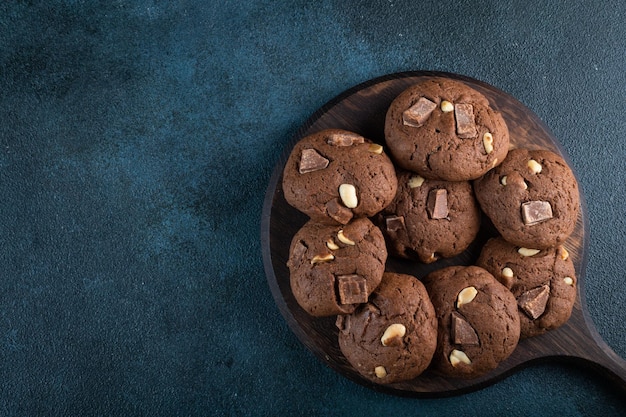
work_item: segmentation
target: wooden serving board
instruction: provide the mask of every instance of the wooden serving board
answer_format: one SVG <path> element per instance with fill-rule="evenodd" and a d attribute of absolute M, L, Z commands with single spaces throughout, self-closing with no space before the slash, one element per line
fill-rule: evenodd
<path fill-rule="evenodd" d="M 525 366 L 542 361 L 560 360 L 590 367 L 609 379 L 613 386 L 626 391 L 626 362 L 612 351 L 597 333 L 586 309 L 584 289 L 584 279 L 588 242 L 588 222 L 586 205 L 582 194 L 580 214 L 573 234 L 564 245 L 572 257 L 578 277 L 578 295 L 570 320 L 559 328 L 537 337 L 522 340 L 511 356 L 491 372 L 481 377 L 469 380 L 444 378 L 428 370 L 414 380 L 386 385 L 375 384 L 361 377 L 348 363 L 338 347 L 335 317 L 313 318 L 299 307 L 291 291 L 287 263 L 290 243 L 294 235 L 309 218 L 287 204 L 282 193 L 282 171 L 293 145 L 304 136 L 328 128 L 340 128 L 358 133 L 378 143 L 384 144 L 384 120 L 387 109 L 395 97 L 408 87 L 433 76 L 446 77 L 462 81 L 484 94 L 493 106 L 502 113 L 509 127 L 512 147 L 538 148 L 547 149 L 560 154 L 569 163 L 568 157 L 551 132 L 537 116 L 513 97 L 485 83 L 455 74 L 435 72 L 408 72 L 381 77 L 357 86 L 343 93 L 315 112 L 300 129 L 285 150 L 274 171 L 267 190 L 263 209 L 261 234 L 264 264 L 269 285 L 276 303 L 289 326 L 303 344 L 328 366 L 353 381 L 376 390 L 404 396 L 437 397 L 461 394 L 493 384 Z M 389 257 L 386 266 L 387 271 L 406 273 L 421 278 L 433 270 L 450 265 L 469 265 L 474 263 L 485 241 L 496 234 L 488 220 L 484 218 L 483 225 L 475 242 L 463 253 L 454 258 L 441 260 L 429 265 Z"/>

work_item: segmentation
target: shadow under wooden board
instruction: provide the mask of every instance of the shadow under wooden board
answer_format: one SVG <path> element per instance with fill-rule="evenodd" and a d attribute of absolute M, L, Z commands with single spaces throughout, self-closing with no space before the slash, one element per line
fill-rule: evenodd
<path fill-rule="evenodd" d="M 307 221 L 307 216 L 288 205 L 282 193 L 282 171 L 293 145 L 304 136 L 328 128 L 340 128 L 355 132 L 384 145 L 384 120 L 387 109 L 395 97 L 408 87 L 434 76 L 445 77 L 463 81 L 486 96 L 493 107 L 502 113 L 509 127 L 512 147 L 550 150 L 559 154 L 569 163 L 566 153 L 543 122 L 531 111 L 513 97 L 485 83 L 459 75 L 437 72 L 408 72 L 384 76 L 359 85 L 343 93 L 315 112 L 297 133 L 277 163 L 267 190 L 262 214 L 261 235 L 264 265 L 269 285 L 276 303 L 291 329 L 305 346 L 331 368 L 353 381 L 379 391 L 403 396 L 436 397 L 456 395 L 480 389 L 496 382 L 529 364 L 545 361 L 562 361 L 586 366 L 597 371 L 615 387 L 626 392 L 626 361 L 614 353 L 598 334 L 586 310 L 584 285 L 588 240 L 588 224 L 586 204 L 582 195 L 580 214 L 573 234 L 564 245 L 572 257 L 578 278 L 578 295 L 570 320 L 559 328 L 543 335 L 522 340 L 511 356 L 490 373 L 475 379 L 456 379 L 444 378 L 428 370 L 414 380 L 387 385 L 374 384 L 360 376 L 345 359 L 338 346 L 335 317 L 321 318 L 312 317 L 299 307 L 291 291 L 287 265 L 289 246 L 294 235 Z M 496 235 L 495 230 L 485 218 L 479 236 L 466 251 L 454 258 L 440 260 L 430 265 L 388 257 L 386 270 L 410 274 L 420 278 L 432 271 L 450 265 L 469 265 L 474 263 L 487 239 Z"/>

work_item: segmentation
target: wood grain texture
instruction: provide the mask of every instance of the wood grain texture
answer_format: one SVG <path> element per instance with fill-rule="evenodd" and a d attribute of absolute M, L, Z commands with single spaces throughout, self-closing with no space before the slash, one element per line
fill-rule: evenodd
<path fill-rule="evenodd" d="M 409 72 L 390 75 L 375 79 L 348 90 L 315 112 L 296 134 L 277 164 L 267 190 L 262 216 L 261 233 L 264 263 L 268 282 L 276 303 L 289 326 L 305 346 L 330 367 L 355 382 L 379 391 L 403 396 L 438 397 L 462 394 L 493 384 L 525 366 L 542 361 L 563 361 L 589 367 L 609 379 L 614 387 L 626 392 L 626 362 L 612 351 L 599 336 L 586 310 L 584 284 L 588 238 L 587 208 L 582 194 L 580 212 L 574 232 L 564 245 L 572 256 L 578 279 L 578 296 L 570 320 L 560 328 L 536 337 L 522 340 L 512 355 L 491 372 L 479 378 L 468 380 L 443 378 L 428 370 L 414 380 L 383 386 L 366 381 L 351 367 L 339 350 L 334 317 L 326 318 L 313 318 L 301 309 L 292 295 L 289 283 L 289 272 L 286 265 L 291 238 L 306 221 L 307 217 L 287 204 L 282 193 L 282 170 L 291 149 L 301 137 L 328 128 L 340 128 L 356 132 L 378 143 L 384 143 L 384 120 L 387 109 L 395 97 L 407 87 L 434 76 L 442 76 L 465 82 L 485 95 L 493 107 L 502 113 L 509 127 L 512 146 L 534 149 L 547 149 L 562 155 L 570 165 L 568 157 L 551 132 L 535 114 L 511 96 L 482 82 L 454 74 L 435 72 Z M 389 257 L 386 270 L 411 274 L 420 278 L 432 271 L 448 265 L 468 265 L 474 263 L 485 241 L 496 234 L 495 229 L 485 217 L 479 236 L 466 251 L 454 258 L 442 260 L 429 265 Z"/>

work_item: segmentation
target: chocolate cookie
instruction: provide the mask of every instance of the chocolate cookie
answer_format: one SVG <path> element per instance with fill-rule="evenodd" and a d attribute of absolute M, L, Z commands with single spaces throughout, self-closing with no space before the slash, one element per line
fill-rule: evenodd
<path fill-rule="evenodd" d="M 454 256 L 464 251 L 476 237 L 480 227 L 481 214 L 470 183 L 466 181 L 451 182 L 425 179 L 417 174 L 406 171 L 398 171 L 398 190 L 394 199 L 375 219 L 386 239 L 389 253 L 404 258 L 416 258 L 425 263 L 430 263 L 441 257 L 446 258 Z"/>
<path fill-rule="evenodd" d="M 380 230 L 368 218 L 359 218 L 343 226 L 326 225 L 310 220 L 297 232 L 292 240 L 287 265 L 290 271 L 290 285 L 297 302 L 305 311 L 314 316 L 327 316 L 352 312 L 358 304 L 367 302 L 369 295 L 381 282 L 387 256 L 384 238 Z"/>
<path fill-rule="evenodd" d="M 375 144 L 355 133 L 337 129 L 329 129 L 308 136 L 300 140 L 294 147 L 284 168 L 282 184 L 285 198 L 288 203 L 317 221 L 336 224 L 346 224 L 354 217 L 372 216 L 388 205 L 395 195 L 397 184 L 395 169 L 389 157 L 385 154 L 381 145 Z"/>
<path fill-rule="evenodd" d="M 453 181 L 460 181 L 476 179 L 505 159 L 509 146 L 509 132 L 505 121 L 499 112 L 490 107 L 489 101 L 486 97 L 463 82 L 441 78 L 433 78 L 408 88 L 393 101 L 388 110 L 385 123 L 385 138 L 391 155 L 398 166 L 417 173 L 426 178 Z"/>
<path fill-rule="evenodd" d="M 504 239 L 516 245 L 529 248 L 542 249 L 562 244 L 573 231 L 578 215 L 580 202 L 577 182 L 570 168 L 558 154 L 545 150 L 517 149 L 510 151 L 503 163 L 474 182 L 475 194 L 482 209 L 491 220 Z"/>
<path fill-rule="evenodd" d="M 369 303 L 359 306 L 352 315 L 338 316 L 337 323 L 339 330 L 339 345 L 342 352 L 351 365 L 367 379 L 380 384 L 385 384 L 413 379 L 419 375 L 428 367 L 436 347 L 437 333 L 437 323 L 434 310 L 423 284 L 413 276 L 386 272 L 380 285 L 371 296 Z"/>
<path fill-rule="evenodd" d="M 522 338 L 534 336 L 559 327 L 569 319 L 576 297 L 576 279 L 574 265 L 566 249 L 561 246 L 538 251 L 538 250 L 527 251 L 507 242 L 501 238 L 492 238 L 485 244 L 476 265 L 483 267 L 492 274 L 505 286 L 511 291 L 516 298 L 519 312 Z"/>
<path fill-rule="evenodd" d="M 435 271 L 429 274 L 424 281 L 437 315 L 438 323 L 438 343 L 436 352 L 433 358 L 433 368 L 445 376 L 452 377 L 473 378 L 484 374 L 494 369 L 513 352 L 519 340 L 520 334 L 520 322 L 515 299 L 512 293 L 484 269 L 476 266 L 452 266 Z"/>

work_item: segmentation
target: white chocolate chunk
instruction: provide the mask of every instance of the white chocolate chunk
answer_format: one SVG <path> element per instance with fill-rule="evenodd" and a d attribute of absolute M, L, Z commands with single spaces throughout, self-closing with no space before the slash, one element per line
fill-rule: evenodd
<path fill-rule="evenodd" d="M 506 267 L 504 268 L 503 268 L 501 273 L 502 277 L 509 278 L 513 278 L 514 274 L 511 268 L 507 267 Z"/>
<path fill-rule="evenodd" d="M 339 247 L 334 241 L 332 238 L 329 238 L 326 243 L 326 246 L 331 250 L 338 250 L 339 248 Z"/>
<path fill-rule="evenodd" d="M 355 242 L 347 237 L 348 236 L 345 236 L 343 229 L 342 229 L 338 231 L 337 236 L 338 240 L 343 243 L 347 245 L 354 246 L 355 244 Z"/>
<path fill-rule="evenodd" d="M 488 154 L 492 153 L 494 149 L 493 144 L 493 136 L 490 132 L 486 132 L 483 136 L 483 145 L 486 153 Z"/>
<path fill-rule="evenodd" d="M 372 153 L 380 155 L 383 151 L 383 146 L 382 146 L 378 144 L 370 144 L 368 147 L 368 151 Z"/>
<path fill-rule="evenodd" d="M 442 112 L 446 113 L 451 112 L 454 110 L 454 105 L 450 102 L 446 100 L 443 100 L 441 103 L 440 107 Z"/>
<path fill-rule="evenodd" d="M 331 261 L 335 259 L 334 255 L 330 254 L 323 254 L 321 255 L 316 255 L 311 259 L 310 264 L 314 264 Z"/>

